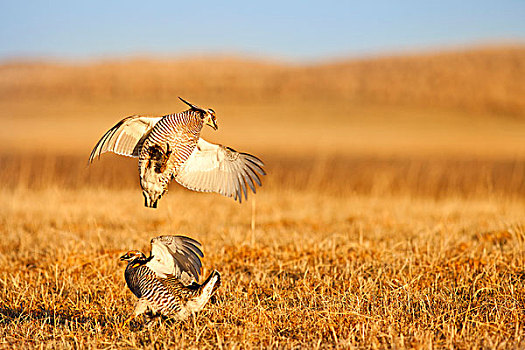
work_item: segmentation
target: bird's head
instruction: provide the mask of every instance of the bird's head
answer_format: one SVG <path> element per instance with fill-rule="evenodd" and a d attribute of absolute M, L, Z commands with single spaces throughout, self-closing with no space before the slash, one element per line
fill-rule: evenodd
<path fill-rule="evenodd" d="M 215 113 L 213 109 L 209 108 L 210 109 L 207 109 L 205 114 L 203 117 L 204 123 L 209 126 L 216 130 L 218 129 Z"/>
<path fill-rule="evenodd" d="M 211 127 L 215 130 L 219 129 L 218 128 L 215 112 L 214 110 L 210 108 L 206 109 L 201 108 L 179 97 L 180 100 L 189 106 L 194 110 L 200 112 L 200 115 L 205 124 Z"/>
<path fill-rule="evenodd" d="M 132 250 L 120 257 L 121 262 L 122 261 L 125 261 L 132 262 L 138 259 L 146 259 L 146 256 L 141 252 L 137 250 Z"/>

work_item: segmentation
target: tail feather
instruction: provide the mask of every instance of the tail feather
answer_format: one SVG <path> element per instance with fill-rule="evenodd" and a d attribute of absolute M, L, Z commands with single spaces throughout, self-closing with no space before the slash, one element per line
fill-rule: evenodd
<path fill-rule="evenodd" d="M 220 287 L 221 281 L 220 275 L 218 271 L 214 270 L 207 278 L 202 284 L 193 283 L 191 286 L 187 286 L 197 292 L 195 297 L 187 303 L 187 308 L 192 312 L 196 312 L 201 310 L 215 292 Z"/>
<path fill-rule="evenodd" d="M 208 288 L 210 283 L 213 283 L 211 290 L 207 292 L 210 296 L 214 294 L 216 290 L 220 287 L 221 283 L 221 279 L 220 274 L 217 270 L 213 270 L 210 274 L 206 279 L 199 287 L 201 293 L 206 293 L 207 286 Z"/>
<path fill-rule="evenodd" d="M 205 286 L 215 277 L 217 277 L 215 282 L 212 288 L 211 294 L 212 296 L 219 287 L 220 287 L 221 283 L 221 278 L 220 273 L 216 270 L 214 270 L 208 277 L 204 282 L 202 285 Z"/>

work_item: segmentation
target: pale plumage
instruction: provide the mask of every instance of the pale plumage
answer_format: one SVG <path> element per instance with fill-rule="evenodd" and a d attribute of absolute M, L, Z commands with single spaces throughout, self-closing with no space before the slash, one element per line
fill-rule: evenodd
<path fill-rule="evenodd" d="M 220 285 L 220 274 L 214 270 L 202 284 L 198 283 L 202 267 L 201 258 L 203 254 L 200 248 L 200 243 L 188 237 L 182 236 L 161 236 L 151 239 L 151 255 L 147 258 L 142 252 L 134 250 L 128 252 L 120 258 L 128 263 L 125 272 L 125 279 L 128 287 L 138 299 L 133 313 L 127 321 L 143 314 L 150 317 L 163 316 L 179 320 L 183 320 L 193 313 L 200 311 Z"/>
<path fill-rule="evenodd" d="M 146 206 L 155 208 L 160 197 L 166 192 L 169 181 L 173 178 L 180 184 L 192 190 L 202 192 L 215 192 L 242 202 L 243 194 L 246 199 L 249 187 L 255 194 L 257 185 L 261 185 L 260 176 L 265 175 L 263 161 L 252 155 L 238 152 L 228 147 L 207 142 L 199 137 L 204 123 L 217 130 L 215 112 L 211 109 L 202 109 L 181 99 L 191 107 L 189 110 L 176 114 L 172 114 L 161 117 L 131 116 L 122 120 L 104 134 L 92 151 L 89 160 L 91 162 L 105 152 L 112 152 L 121 155 L 139 158 L 139 173 Z"/>

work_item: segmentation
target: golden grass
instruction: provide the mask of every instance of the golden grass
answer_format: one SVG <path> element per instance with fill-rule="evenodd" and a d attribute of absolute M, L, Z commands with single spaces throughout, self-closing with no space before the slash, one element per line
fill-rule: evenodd
<path fill-rule="evenodd" d="M 523 287 L 525 236 L 524 162 L 453 160 L 342 158 L 305 159 L 266 158 L 268 175 L 255 198 L 242 205 L 216 195 L 194 193 L 173 185 L 156 210 L 144 208 L 137 181 L 136 161 L 109 156 L 87 169 L 84 156 L 2 155 L 0 218 L 3 242 L 0 249 L 0 298 L 4 303 L 0 310 L 1 345 L 5 347 L 118 347 L 179 348 L 294 347 L 492 347 L 511 348 L 524 346 L 525 291 Z M 160 234 L 187 234 L 203 242 L 205 253 L 205 274 L 214 269 L 220 270 L 224 281 L 215 300 L 193 319 L 178 323 L 165 322 L 148 328 L 137 322 L 127 328 L 119 325 L 133 309 L 134 298 L 124 285 L 123 266 L 117 259 L 123 252 L 136 247 L 147 251 L 150 238 Z M 255 213 L 255 230 L 250 228 Z"/>
<path fill-rule="evenodd" d="M 264 189 L 274 191 L 286 189 L 299 192 L 346 196 L 359 195 L 373 195 L 378 196 L 407 195 L 437 199 L 452 197 L 469 199 L 474 198 L 490 198 L 525 199 L 525 160 L 478 160 L 458 158 L 446 159 L 406 158 L 389 158 L 328 156 L 322 157 L 274 156 L 265 158 L 266 170 L 272 175 L 264 178 Z M 0 188 L 42 190 L 50 186 L 71 190 L 90 188 L 101 190 L 125 189 L 138 188 L 137 161 L 112 155 L 105 155 L 98 161 L 88 167 L 86 157 L 82 156 L 28 155 L 0 155 L 0 163 L 2 167 L 0 174 Z M 173 183 L 172 187 L 174 191 L 179 190 L 179 185 Z"/>
<path fill-rule="evenodd" d="M 268 175 L 255 198 L 255 231 L 251 229 L 252 203 L 238 204 L 217 195 L 191 193 L 173 185 L 156 210 L 144 208 L 137 182 L 136 161 L 109 156 L 87 169 L 84 156 L 46 156 L 15 154 L 1 156 L 0 216 L 2 243 L 0 247 L 0 346 L 7 348 L 142 347 L 150 348 L 327 347 L 489 347 L 512 348 L 524 346 L 525 292 L 523 287 L 525 239 L 524 162 L 450 160 L 434 161 L 413 159 L 327 158 L 306 161 L 300 158 L 266 158 Z M 206 255 L 204 274 L 218 268 L 224 280 L 215 300 L 193 319 L 178 323 L 165 322 L 148 328 L 137 322 L 126 328 L 119 325 L 132 311 L 134 298 L 124 285 L 123 268 L 117 257 L 134 247 L 147 251 L 150 238 L 160 234 L 187 234 L 203 242 Z"/>
<path fill-rule="evenodd" d="M 164 198 L 156 212 L 143 207 L 139 190 L 77 189 L 51 188 L 37 190 L 2 190 L 0 218 L 3 242 L 0 249 L 0 298 L 3 302 L 0 311 L 1 343 L 3 347 L 145 347 L 149 348 L 284 347 L 454 347 L 458 348 L 489 347 L 512 348 L 524 346 L 525 292 L 523 287 L 525 235 L 523 219 L 524 200 L 447 198 L 436 200 L 408 196 L 330 195 L 307 191 L 263 188 L 256 198 L 256 227 L 251 231 L 251 205 L 239 205 L 215 195 L 194 194 L 187 191 L 174 191 Z M 132 310 L 134 298 L 124 285 L 123 266 L 117 259 L 125 251 L 132 248 L 147 250 L 150 237 L 168 233 L 188 234 L 204 243 L 206 273 L 215 268 L 222 273 L 223 283 L 215 300 L 193 319 L 178 323 L 165 323 L 148 328 L 137 322 L 126 328 L 119 325 Z"/>
<path fill-rule="evenodd" d="M 0 230 L 0 348 L 267 348 L 525 348 L 525 220 L 525 121 L 523 116 L 523 48 L 371 60 L 311 67 L 302 67 L 231 60 L 211 61 L 105 63 L 81 65 L 11 64 L 0 67 Z M 258 194 L 241 206 L 217 195 L 192 193 L 174 184 L 155 210 L 144 208 L 137 177 L 136 160 L 104 155 L 100 161 L 87 168 L 87 156 L 99 137 L 122 117 L 133 114 L 160 114 L 182 111 L 177 95 L 218 111 L 219 131 L 204 130 L 204 137 L 262 157 L 269 171 Z M 160 234 L 186 234 L 203 242 L 205 274 L 216 268 L 224 279 L 215 300 L 194 318 L 183 322 L 164 322 L 148 328 L 136 321 L 126 328 L 120 325 L 133 309 L 134 296 L 126 289 L 119 255 L 133 247 L 147 251 L 149 239 Z"/>

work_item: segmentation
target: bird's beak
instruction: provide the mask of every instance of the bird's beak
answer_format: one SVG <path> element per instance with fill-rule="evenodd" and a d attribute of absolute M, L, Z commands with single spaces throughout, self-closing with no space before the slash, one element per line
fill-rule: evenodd
<path fill-rule="evenodd" d="M 127 256 L 127 254 L 124 254 L 124 255 L 120 257 L 121 262 L 122 261 L 126 260 Z"/>
<path fill-rule="evenodd" d="M 206 124 L 213 128 L 214 130 L 218 130 L 218 127 L 215 120 L 211 118 L 208 118 L 208 119 Z"/>

